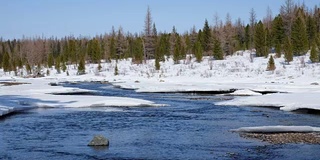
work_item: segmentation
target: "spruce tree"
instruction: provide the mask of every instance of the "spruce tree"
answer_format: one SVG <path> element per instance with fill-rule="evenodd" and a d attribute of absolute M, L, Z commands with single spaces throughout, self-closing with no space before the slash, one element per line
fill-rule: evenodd
<path fill-rule="evenodd" d="M 272 33 L 273 41 L 275 48 L 275 52 L 277 53 L 277 57 L 279 57 L 281 56 L 282 48 L 282 44 L 284 40 L 285 35 L 285 31 L 282 18 L 279 14 L 274 20 L 273 23 Z"/>
<path fill-rule="evenodd" d="M 313 64 L 314 63 L 319 62 L 319 57 L 317 49 L 316 43 L 313 43 L 312 48 L 311 46 L 310 60 Z"/>
<path fill-rule="evenodd" d="M 10 67 L 11 69 L 10 62 L 10 57 L 8 53 L 9 52 L 5 52 L 3 58 L 2 67 L 5 73 L 6 72 L 7 72 L 11 70 Z"/>
<path fill-rule="evenodd" d="M 177 64 L 178 64 L 181 57 L 181 38 L 178 34 L 177 36 L 177 39 L 175 44 L 174 47 L 174 52 L 173 59 L 176 65 Z"/>
<path fill-rule="evenodd" d="M 202 60 L 203 54 L 203 51 L 201 43 L 198 41 L 197 41 L 194 46 L 196 60 L 199 64 Z"/>
<path fill-rule="evenodd" d="M 272 55 L 271 55 L 268 62 L 267 71 L 274 71 L 276 69 L 274 59 Z"/>
<path fill-rule="evenodd" d="M 307 17 L 306 26 L 307 31 L 309 46 L 309 48 L 311 48 L 314 42 L 315 40 L 316 42 L 317 31 L 317 27 L 315 19 L 310 15 Z"/>
<path fill-rule="evenodd" d="M 255 32 L 255 36 L 254 40 L 255 40 L 256 53 L 258 57 L 265 56 L 267 56 L 266 45 L 266 38 L 264 26 L 262 22 L 260 20 L 259 22 L 256 26 Z"/>
<path fill-rule="evenodd" d="M 219 37 L 215 37 L 214 39 L 213 50 L 214 58 L 217 60 L 223 60 L 224 56 L 223 58 L 223 52 L 221 47 L 221 43 L 219 39 L 217 38 Z"/>
<path fill-rule="evenodd" d="M 302 55 L 306 53 L 308 49 L 308 41 L 307 32 L 304 20 L 302 16 L 303 15 L 299 15 L 294 22 L 292 26 L 292 31 L 291 36 L 292 44 L 294 44 L 293 47 L 293 53 L 298 56 Z"/>
<path fill-rule="evenodd" d="M 248 24 L 245 28 L 245 48 L 248 49 L 250 48 L 250 25 Z"/>
<path fill-rule="evenodd" d="M 116 42 L 114 36 L 112 36 L 109 42 L 109 50 L 111 59 L 115 59 L 116 57 Z"/>
<path fill-rule="evenodd" d="M 143 43 L 141 38 L 139 38 L 141 37 L 137 38 L 134 40 L 133 53 L 133 59 L 136 64 L 140 64 L 142 63 L 144 58 L 143 57 L 144 52 L 143 51 Z"/>
<path fill-rule="evenodd" d="M 47 62 L 48 60 L 48 67 L 51 68 L 52 68 L 52 67 L 54 64 L 54 58 L 52 53 L 49 53 L 48 58 Z"/>
<path fill-rule="evenodd" d="M 203 44 L 202 42 L 204 52 L 207 52 L 211 50 L 211 42 L 212 44 L 211 40 L 212 36 L 211 34 L 211 30 L 208 23 L 207 19 L 206 18 L 205 23 L 203 29 Z"/>
<path fill-rule="evenodd" d="M 86 74 L 85 73 L 85 59 L 83 54 L 80 58 L 80 59 L 78 67 L 78 75 Z"/>
<path fill-rule="evenodd" d="M 293 50 L 291 40 L 288 36 L 286 39 L 285 37 L 284 48 L 283 46 L 284 51 L 285 61 L 289 64 L 292 60 L 293 62 Z"/>

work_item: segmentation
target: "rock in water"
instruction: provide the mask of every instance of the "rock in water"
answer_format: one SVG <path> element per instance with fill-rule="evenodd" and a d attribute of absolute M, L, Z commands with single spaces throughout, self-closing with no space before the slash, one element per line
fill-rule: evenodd
<path fill-rule="evenodd" d="M 96 135 L 90 142 L 88 145 L 89 146 L 109 146 L 109 140 L 103 136 L 101 135 Z"/>

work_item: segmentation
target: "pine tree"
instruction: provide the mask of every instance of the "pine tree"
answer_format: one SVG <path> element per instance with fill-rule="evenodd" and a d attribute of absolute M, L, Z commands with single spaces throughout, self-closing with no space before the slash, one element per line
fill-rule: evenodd
<path fill-rule="evenodd" d="M 311 48 L 314 42 L 315 41 L 316 41 L 317 32 L 317 28 L 315 20 L 310 14 L 307 18 L 306 25 L 307 32 L 309 45 L 309 48 Z"/>
<path fill-rule="evenodd" d="M 48 67 L 51 68 L 54 64 L 54 58 L 52 53 L 51 52 L 48 56 L 48 61 L 47 59 L 48 63 Z"/>
<path fill-rule="evenodd" d="M 204 52 L 209 52 L 211 49 L 211 42 L 212 44 L 211 40 L 212 36 L 211 34 L 211 30 L 208 23 L 207 19 L 206 18 L 205 23 L 203 29 L 203 41 L 202 45 L 204 46 L 202 46 L 204 50 Z"/>
<path fill-rule="evenodd" d="M 285 35 L 285 31 L 283 23 L 282 18 L 279 14 L 277 17 L 276 16 L 273 22 L 273 28 L 272 30 L 273 42 L 275 46 L 275 52 L 277 53 L 277 57 L 279 57 L 281 56 L 282 48 L 282 44 L 284 40 Z"/>
<path fill-rule="evenodd" d="M 293 61 L 293 52 L 291 40 L 288 36 L 285 40 L 284 44 L 284 48 L 283 46 L 284 50 L 285 60 L 288 64 L 292 61 Z"/>
<path fill-rule="evenodd" d="M 276 69 L 274 60 L 272 55 L 271 55 L 268 62 L 267 71 L 274 71 Z"/>
<path fill-rule="evenodd" d="M 223 60 L 224 56 L 223 58 L 223 52 L 221 47 L 221 43 L 219 39 L 216 37 L 214 39 L 213 51 L 214 57 L 216 60 Z"/>
<path fill-rule="evenodd" d="M 304 54 L 307 52 L 308 48 L 308 40 L 306 27 L 303 19 L 302 15 L 299 14 L 299 15 L 294 22 L 292 26 L 292 31 L 291 38 L 293 46 L 293 52 L 294 54 L 299 56 Z"/>
<path fill-rule="evenodd" d="M 319 61 L 319 54 L 318 56 L 319 52 L 318 54 L 316 43 L 313 43 L 312 47 L 311 48 L 310 59 L 312 63 L 320 62 Z"/>
<path fill-rule="evenodd" d="M 109 47 L 110 57 L 113 59 L 117 58 L 116 57 L 116 44 L 114 36 L 112 36 L 109 42 Z"/>
<path fill-rule="evenodd" d="M 269 29 L 267 28 L 265 29 L 266 39 L 266 52 L 269 53 L 269 52 L 272 47 L 272 34 L 271 34 Z M 281 56 L 282 55 L 279 56 L 280 58 Z M 278 55 L 276 56 L 278 57 Z"/>
<path fill-rule="evenodd" d="M 250 25 L 247 25 L 245 28 L 245 48 L 248 49 L 250 48 Z"/>
<path fill-rule="evenodd" d="M 4 72 L 7 72 L 11 70 L 10 67 L 11 69 L 10 61 L 10 57 L 8 52 L 5 52 L 3 58 L 2 69 L 3 67 Z"/>
<path fill-rule="evenodd" d="M 83 54 L 80 58 L 79 64 L 78 67 L 78 75 L 82 75 L 85 74 L 85 58 Z"/>
<path fill-rule="evenodd" d="M 178 65 L 181 55 L 181 38 L 178 34 L 176 42 L 174 46 L 174 52 L 173 59 L 176 65 L 177 63 Z"/>
<path fill-rule="evenodd" d="M 133 59 L 136 64 L 140 64 L 142 63 L 144 58 L 143 57 L 143 43 L 141 38 L 137 38 L 134 40 L 133 53 Z"/>
<path fill-rule="evenodd" d="M 255 39 L 254 37 L 255 43 L 253 44 L 255 44 L 257 56 L 259 57 L 263 56 L 267 56 L 266 45 L 266 38 L 264 26 L 262 22 L 260 20 L 256 27 L 255 32 Z"/>
<path fill-rule="evenodd" d="M 201 45 L 200 41 L 197 41 L 194 46 L 196 61 L 199 63 L 202 61 L 203 53 L 202 45 Z"/>

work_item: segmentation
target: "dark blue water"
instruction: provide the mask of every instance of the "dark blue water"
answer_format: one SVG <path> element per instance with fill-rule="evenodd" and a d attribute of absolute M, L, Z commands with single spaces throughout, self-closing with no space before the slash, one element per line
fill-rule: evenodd
<path fill-rule="evenodd" d="M 155 94 L 137 93 L 133 91 L 114 88 L 110 86 L 99 84 L 84 83 L 75 85 L 65 84 L 69 86 L 100 91 L 99 96 L 122 96 L 145 99 L 158 103 L 171 105 L 166 107 L 131 108 L 127 107 L 115 108 L 59 109 L 40 109 L 32 110 L 0 119 L 0 159 L 129 159 L 320 159 L 320 145 L 294 144 L 274 145 L 250 139 L 241 138 L 237 133 L 229 132 L 230 129 L 248 126 L 275 125 L 305 125 L 320 126 L 319 115 L 300 114 L 280 111 L 276 109 L 252 107 L 235 107 L 215 106 L 214 103 L 226 97 L 220 96 L 179 94 Z M 110 140 L 110 146 L 106 148 L 94 148 L 86 146 L 95 134 L 105 135 Z"/>

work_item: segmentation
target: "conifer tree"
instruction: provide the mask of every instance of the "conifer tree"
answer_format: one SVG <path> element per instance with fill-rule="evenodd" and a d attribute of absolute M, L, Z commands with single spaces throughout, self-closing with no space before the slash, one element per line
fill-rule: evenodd
<path fill-rule="evenodd" d="M 116 45 L 115 38 L 116 37 L 112 36 L 109 42 L 109 47 L 110 57 L 113 59 L 117 58 L 116 57 Z"/>
<path fill-rule="evenodd" d="M 223 52 L 221 47 L 221 43 L 219 39 L 217 38 L 219 37 L 215 37 L 214 40 L 213 50 L 214 58 L 217 60 L 223 60 Z"/>
<path fill-rule="evenodd" d="M 282 50 L 282 46 L 284 39 L 285 35 L 285 31 L 283 23 L 282 18 L 279 14 L 277 17 L 276 16 L 273 22 L 273 27 L 272 31 L 273 41 L 275 48 L 275 52 L 277 53 L 277 57 L 280 57 Z"/>
<path fill-rule="evenodd" d="M 276 69 L 274 59 L 272 55 L 271 55 L 268 62 L 267 71 L 274 71 Z"/>
<path fill-rule="evenodd" d="M 284 46 L 283 49 L 284 47 L 284 51 L 285 61 L 289 64 L 292 60 L 293 62 L 293 52 L 291 40 L 288 36 L 287 38 L 285 38 Z"/>
<path fill-rule="evenodd" d="M 5 52 L 3 58 L 2 69 L 3 67 L 4 72 L 7 72 L 11 70 L 10 67 L 11 69 L 10 62 L 10 57 L 8 52 Z"/>
<path fill-rule="evenodd" d="M 309 48 L 311 48 L 313 44 L 316 40 L 317 32 L 317 26 L 314 18 L 310 15 L 307 17 L 306 26 L 307 31 L 309 46 Z"/>
<path fill-rule="evenodd" d="M 211 50 L 211 42 L 212 44 L 211 39 L 212 35 L 211 34 L 211 30 L 208 23 L 207 19 L 206 18 L 205 23 L 203 29 L 203 41 L 202 45 L 204 52 L 207 52 Z"/>
<path fill-rule="evenodd" d="M 142 40 L 141 38 L 137 38 L 134 40 L 133 53 L 133 58 L 135 63 L 140 64 L 142 63 L 144 58 L 143 57 L 143 45 Z"/>
<path fill-rule="evenodd" d="M 48 58 L 47 62 L 48 60 L 48 67 L 51 68 L 54 64 L 54 58 L 52 53 L 49 53 Z"/>
<path fill-rule="evenodd" d="M 174 47 L 174 52 L 173 59 L 176 65 L 177 63 L 178 65 L 181 55 L 181 38 L 178 34 L 177 36 L 177 39 L 175 44 Z"/>
<path fill-rule="evenodd" d="M 255 40 L 256 53 L 258 57 L 265 56 L 267 56 L 266 47 L 266 38 L 264 26 L 262 22 L 260 20 L 259 22 L 256 26 L 255 32 L 255 36 L 254 40 Z"/>
<path fill-rule="evenodd" d="M 196 61 L 199 63 L 202 61 L 203 53 L 202 45 L 201 45 L 200 41 L 197 41 L 194 46 Z"/>
<path fill-rule="evenodd" d="M 300 13 L 294 22 L 292 26 L 291 38 L 293 46 L 293 52 L 294 54 L 299 56 L 304 54 L 307 52 L 308 48 L 308 40 L 306 27 L 304 21 L 304 20 L 301 14 Z"/>
<path fill-rule="evenodd" d="M 250 48 L 250 25 L 248 24 L 245 28 L 245 48 L 248 49 Z"/>
<path fill-rule="evenodd" d="M 311 62 L 314 63 L 319 62 L 319 54 L 317 50 L 318 50 L 315 42 L 314 42 L 311 48 L 310 59 Z"/>
<path fill-rule="evenodd" d="M 78 75 L 86 74 L 85 73 L 85 58 L 83 54 L 80 58 L 79 64 L 78 67 Z"/>

